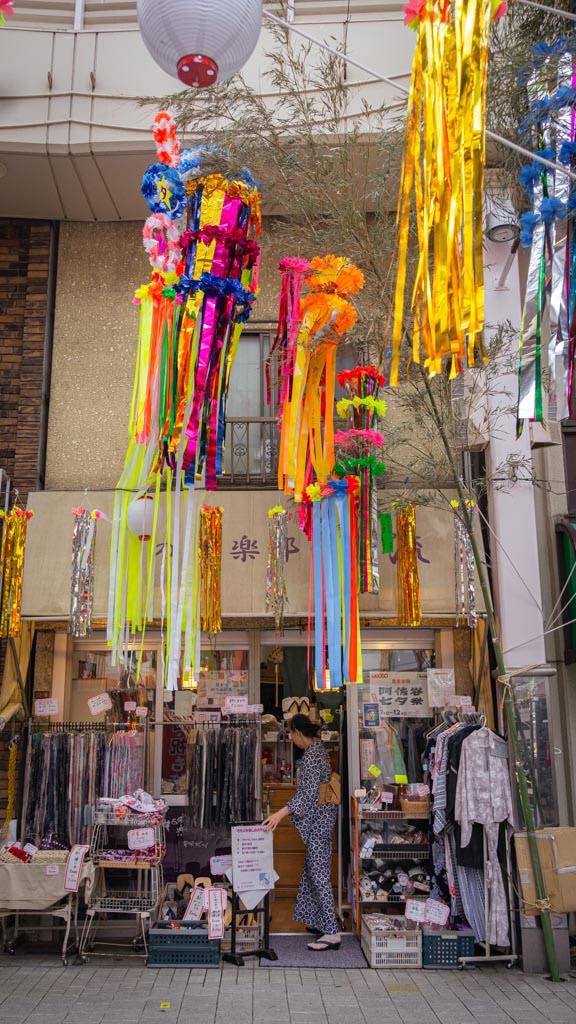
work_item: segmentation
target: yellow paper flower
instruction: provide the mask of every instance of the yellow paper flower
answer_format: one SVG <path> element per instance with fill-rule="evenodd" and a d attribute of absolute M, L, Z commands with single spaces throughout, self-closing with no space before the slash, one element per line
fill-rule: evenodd
<path fill-rule="evenodd" d="M 268 514 L 269 518 L 273 518 L 275 515 L 283 513 L 285 511 L 282 505 L 277 505 L 272 507 L 268 510 Z"/>
<path fill-rule="evenodd" d="M 306 487 L 306 493 L 309 499 L 313 502 L 321 500 L 321 490 L 320 486 L 317 482 L 316 484 L 311 484 Z"/>

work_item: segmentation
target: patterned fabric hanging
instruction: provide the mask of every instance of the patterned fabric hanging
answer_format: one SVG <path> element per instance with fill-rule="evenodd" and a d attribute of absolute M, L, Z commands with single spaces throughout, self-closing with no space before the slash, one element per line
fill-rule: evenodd
<path fill-rule="evenodd" d="M 309 264 L 301 260 L 283 260 L 280 265 L 283 277 L 281 290 L 278 327 L 274 347 L 278 361 L 277 397 L 280 425 L 278 487 L 301 503 L 307 486 L 312 483 L 314 475 L 321 484 L 327 482 L 335 462 L 333 413 L 336 378 L 336 352 L 342 336 L 354 326 L 358 315 L 349 298 L 363 287 L 364 274 L 346 258 L 331 256 L 313 258 Z M 309 289 L 302 297 L 303 284 Z"/>
<path fill-rule="evenodd" d="M 411 206 L 414 198 L 419 255 L 412 295 L 412 360 L 419 364 L 423 356 L 425 369 L 430 376 L 440 373 L 445 361 L 450 361 L 450 376 L 455 377 L 464 365 L 474 366 L 477 351 L 485 358 L 482 343 L 484 316 L 483 257 L 483 185 L 485 154 L 485 124 L 489 21 L 505 12 L 505 4 L 497 0 L 459 0 L 451 5 L 447 0 L 410 0 L 405 9 L 405 22 L 417 31 L 406 122 L 404 153 L 397 218 L 398 253 L 390 380 L 392 387 L 398 384 L 402 341 L 406 331 L 405 302 L 408 268 Z"/>
<path fill-rule="evenodd" d="M 285 605 L 288 601 L 285 574 L 288 555 L 287 529 L 289 514 L 282 506 L 277 505 L 268 510 L 268 551 L 266 581 L 266 610 L 273 613 L 276 631 L 281 632 Z"/>
<path fill-rule="evenodd" d="M 337 432 L 334 438 L 338 457 L 333 473 L 339 477 L 350 475 L 358 476 L 360 482 L 359 505 L 358 572 L 359 592 L 377 594 L 379 590 L 378 531 L 378 516 L 376 478 L 385 473 L 385 466 L 381 458 L 384 438 L 378 431 L 378 420 L 386 413 L 386 402 L 378 397 L 380 389 L 384 384 L 384 378 L 374 366 L 360 366 L 337 375 L 340 386 L 346 388 L 350 397 L 342 399 L 336 404 L 339 418 L 351 420 L 350 430 Z"/>
<path fill-rule="evenodd" d="M 0 612 L 0 637 L 16 637 L 20 635 L 22 590 L 27 524 L 33 513 L 15 506 L 8 512 L 0 511 L 0 517 L 3 521 L 2 540 L 0 552 L 0 571 L 1 589 Z"/>
<path fill-rule="evenodd" d="M 419 577 L 416 542 L 416 512 L 412 503 L 396 510 L 397 570 L 397 608 L 400 625 L 414 627 L 421 626 L 422 618 Z"/>
<path fill-rule="evenodd" d="M 74 520 L 72 546 L 72 564 L 69 631 L 73 637 L 84 637 L 92 633 L 92 616 L 94 596 L 94 557 L 96 538 L 96 517 L 82 506 L 72 509 Z"/>
<path fill-rule="evenodd" d="M 222 552 L 222 522 L 223 508 L 203 505 L 200 510 L 200 529 L 198 554 L 201 585 L 201 627 L 203 631 L 212 634 L 220 632 L 222 628 L 221 611 L 221 574 Z"/>
<path fill-rule="evenodd" d="M 145 170 L 141 191 L 151 211 L 143 229 L 143 242 L 153 270 L 150 281 L 137 290 L 134 301 L 140 313 L 138 347 L 129 425 L 130 441 L 121 478 L 116 489 L 112 530 L 108 619 L 108 638 L 114 660 L 127 658 L 127 640 L 155 617 L 154 596 L 159 573 L 166 641 L 163 679 L 168 689 L 176 689 L 184 654 L 184 677 L 197 676 L 199 644 L 195 634 L 199 588 L 196 561 L 191 554 L 197 547 L 198 513 L 190 492 L 203 475 L 206 489 L 213 490 L 222 471 L 226 402 L 231 371 L 244 323 L 248 320 L 258 289 L 259 247 L 256 241 L 261 225 L 259 190 L 246 168 L 234 180 L 202 170 L 214 149 L 210 146 L 180 151 L 172 119 L 164 112 L 158 115 L 155 134 L 159 161 Z M 129 532 L 128 507 L 140 495 L 151 495 L 155 507 L 150 533 L 144 542 Z M 165 528 L 158 560 L 159 511 L 162 503 Z M 169 166 L 162 139 L 171 139 Z"/>
<path fill-rule="evenodd" d="M 535 159 L 521 170 L 519 178 L 533 209 L 521 216 L 521 244 L 531 249 L 521 328 L 519 351 L 517 433 L 521 433 L 525 420 L 559 420 L 576 415 L 575 379 L 576 351 L 576 241 L 571 213 L 576 206 L 576 188 L 568 175 L 553 171 Z M 576 166 L 576 65 L 564 39 L 546 50 L 546 60 L 534 46 L 534 67 L 527 83 L 530 111 L 520 127 L 527 143 L 547 159 L 567 164 L 573 173 Z"/>
<path fill-rule="evenodd" d="M 362 682 L 362 662 L 358 592 L 358 550 L 359 482 L 355 476 L 342 479 L 331 479 L 322 489 L 319 484 L 308 485 L 307 496 L 312 505 L 313 586 L 314 599 L 316 688 L 320 690 L 340 688 L 343 684 Z"/>
<path fill-rule="evenodd" d="M 476 605 L 475 582 L 475 569 L 473 551 L 469 535 L 464 522 L 458 501 L 454 499 L 451 503 L 454 512 L 455 546 L 456 609 L 456 625 L 466 625 L 472 628 L 476 627 L 478 620 Z M 471 511 L 474 507 L 474 503 L 471 499 L 467 505 Z"/>

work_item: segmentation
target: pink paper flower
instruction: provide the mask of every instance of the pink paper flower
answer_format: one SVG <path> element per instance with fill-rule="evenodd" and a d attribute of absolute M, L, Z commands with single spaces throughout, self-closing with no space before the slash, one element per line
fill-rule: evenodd
<path fill-rule="evenodd" d="M 6 17 L 13 16 L 14 12 L 13 4 L 13 0 L 0 0 L 0 25 L 4 23 Z"/>
<path fill-rule="evenodd" d="M 426 4 L 426 0 L 408 0 L 408 3 L 403 7 L 404 17 L 404 25 L 412 27 L 420 20 L 422 12 Z"/>
<path fill-rule="evenodd" d="M 493 4 L 493 13 L 492 17 L 494 22 L 499 21 L 503 17 L 507 15 L 508 11 L 508 4 L 507 0 L 503 0 L 498 4 L 496 0 L 496 8 L 494 11 L 494 1 Z"/>

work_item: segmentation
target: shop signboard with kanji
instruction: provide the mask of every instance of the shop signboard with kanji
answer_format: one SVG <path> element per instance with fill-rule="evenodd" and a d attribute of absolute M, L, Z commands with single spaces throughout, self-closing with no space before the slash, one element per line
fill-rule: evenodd
<path fill-rule="evenodd" d="M 397 718 L 401 717 L 418 718 L 430 718 L 430 709 L 428 701 L 427 682 L 427 672 L 405 672 L 371 671 L 369 675 L 369 684 L 371 700 L 379 704 L 381 718 Z"/>

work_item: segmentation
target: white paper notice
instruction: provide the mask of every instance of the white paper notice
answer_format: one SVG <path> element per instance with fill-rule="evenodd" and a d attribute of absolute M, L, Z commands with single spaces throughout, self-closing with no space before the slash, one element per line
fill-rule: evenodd
<path fill-rule="evenodd" d="M 224 890 L 216 887 L 212 887 L 208 890 L 208 939 L 224 939 L 224 916 L 227 903 L 227 895 Z"/>
<path fill-rule="evenodd" d="M 146 707 L 141 706 L 137 706 L 135 710 L 136 717 L 137 716 L 143 718 L 147 717 L 148 713 L 148 708 Z"/>
<path fill-rule="evenodd" d="M 47 864 L 45 870 L 45 876 L 57 876 L 60 872 L 60 868 L 59 864 Z"/>
<path fill-rule="evenodd" d="M 199 921 L 202 917 L 206 908 L 207 894 L 208 890 L 203 888 L 196 887 L 192 892 L 183 917 L 184 921 Z"/>
<path fill-rule="evenodd" d="M 405 917 L 409 920 L 421 923 L 426 921 L 426 905 L 424 901 L 420 900 L 413 900 L 407 899 L 405 906 Z"/>
<path fill-rule="evenodd" d="M 136 710 L 137 706 L 136 702 L 134 701 L 125 701 L 124 704 L 124 711 L 127 712 L 132 712 Z"/>
<path fill-rule="evenodd" d="M 59 711 L 59 704 L 57 698 L 44 698 L 42 699 L 38 699 L 34 701 L 34 714 L 38 717 L 45 717 L 55 715 L 57 715 Z"/>
<path fill-rule="evenodd" d="M 223 712 L 231 714 L 238 713 L 248 713 L 248 698 L 245 696 L 226 696 L 224 701 Z"/>
<path fill-rule="evenodd" d="M 105 692 L 88 699 L 88 706 L 91 714 L 96 715 L 100 714 L 112 708 L 112 702 L 108 693 Z"/>
<path fill-rule="evenodd" d="M 453 669 L 427 669 L 428 693 L 428 700 L 431 707 L 444 707 L 452 704 L 455 692 L 455 674 Z"/>
<path fill-rule="evenodd" d="M 233 880 L 234 888 L 236 892 L 260 890 L 266 891 L 273 887 L 274 868 L 273 863 L 273 833 L 262 826 L 240 826 L 232 828 L 232 846 Z"/>
<path fill-rule="evenodd" d="M 64 884 L 64 890 L 72 892 L 77 892 L 79 887 L 83 863 L 89 849 L 89 845 L 74 845 L 71 849 L 66 864 L 66 868 Z"/>
<path fill-rule="evenodd" d="M 138 828 L 127 831 L 128 848 L 131 850 L 146 850 L 153 846 L 155 842 L 155 836 L 153 828 Z"/>
<path fill-rule="evenodd" d="M 224 875 L 232 866 L 232 855 L 213 856 L 210 860 L 210 875 Z"/>
<path fill-rule="evenodd" d="M 431 924 L 443 926 L 447 923 L 449 917 L 450 911 L 449 907 L 441 902 L 433 899 L 429 899 L 424 903 L 426 916 L 425 920 Z"/>

